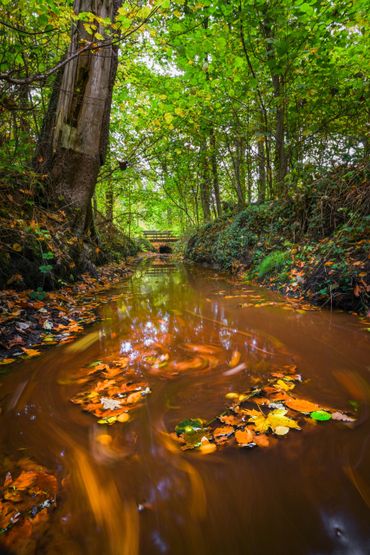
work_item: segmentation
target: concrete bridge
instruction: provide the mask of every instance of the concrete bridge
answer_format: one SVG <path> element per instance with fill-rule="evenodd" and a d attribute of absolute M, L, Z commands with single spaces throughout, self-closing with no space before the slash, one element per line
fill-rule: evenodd
<path fill-rule="evenodd" d="M 146 239 L 151 242 L 154 248 L 160 253 L 172 253 L 172 244 L 178 240 L 178 237 L 174 235 L 172 231 L 168 230 L 164 231 L 152 230 L 147 230 L 142 233 Z"/>

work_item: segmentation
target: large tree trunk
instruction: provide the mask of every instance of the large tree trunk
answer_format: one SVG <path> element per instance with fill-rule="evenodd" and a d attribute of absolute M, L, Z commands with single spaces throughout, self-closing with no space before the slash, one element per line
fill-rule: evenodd
<path fill-rule="evenodd" d="M 49 176 L 50 197 L 65 208 L 78 235 L 86 233 L 90 222 L 91 204 L 99 170 L 104 161 L 108 139 L 110 112 L 113 86 L 117 67 L 117 46 L 107 45 L 92 51 L 86 51 L 65 65 L 57 87 L 51 100 L 51 111 L 48 115 L 42 138 L 44 145 L 43 152 L 40 159 Z M 75 0 L 74 7 L 75 13 L 90 12 L 101 18 L 113 19 L 121 0 Z M 87 34 L 81 22 L 72 28 L 70 49 L 67 56 L 73 55 L 87 41 L 92 41 L 92 36 Z M 95 22 L 98 26 L 97 32 L 104 35 L 104 29 Z M 45 131 L 49 132 L 46 142 Z"/>

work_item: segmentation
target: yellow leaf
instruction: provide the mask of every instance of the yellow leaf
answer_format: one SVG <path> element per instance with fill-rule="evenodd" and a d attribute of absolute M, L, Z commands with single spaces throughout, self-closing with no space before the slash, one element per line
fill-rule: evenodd
<path fill-rule="evenodd" d="M 233 392 L 229 392 L 231 393 L 228 393 L 224 396 L 228 399 L 239 399 L 240 394 Z"/>
<path fill-rule="evenodd" d="M 15 243 L 12 245 L 12 249 L 17 252 L 21 252 L 23 249 L 23 248 L 19 243 Z"/>
<path fill-rule="evenodd" d="M 27 356 L 32 357 L 39 356 L 41 354 L 40 351 L 33 349 L 22 348 L 23 351 Z"/>
<path fill-rule="evenodd" d="M 286 382 L 281 379 L 279 379 L 274 385 L 274 387 L 284 391 L 288 391 L 294 388 L 296 386 L 292 383 L 287 384 Z"/>
<path fill-rule="evenodd" d="M 199 451 L 204 455 L 209 454 L 215 451 L 217 448 L 215 444 L 210 442 L 209 441 L 207 438 L 202 438 L 200 448 L 199 446 Z"/>
<path fill-rule="evenodd" d="M 117 417 L 116 416 L 113 416 L 109 417 L 98 420 L 98 424 L 106 424 L 110 425 L 116 422 L 117 421 Z"/>
<path fill-rule="evenodd" d="M 264 433 L 271 429 L 271 430 L 279 435 L 283 435 L 281 428 L 289 428 L 300 429 L 300 428 L 296 421 L 286 416 L 287 410 L 283 409 L 277 409 L 272 411 L 266 416 L 262 414 L 255 416 L 251 416 L 249 421 L 253 423 L 257 432 Z M 278 431 L 276 432 L 276 428 Z"/>

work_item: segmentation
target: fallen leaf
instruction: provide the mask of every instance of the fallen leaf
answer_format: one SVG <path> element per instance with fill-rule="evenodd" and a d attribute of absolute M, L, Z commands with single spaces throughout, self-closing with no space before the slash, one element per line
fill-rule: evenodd
<path fill-rule="evenodd" d="M 296 421 L 286 416 L 287 410 L 281 409 L 275 409 L 266 416 L 260 414 L 257 416 L 251 416 L 250 420 L 254 425 L 257 432 L 264 433 L 270 429 L 271 429 L 274 433 L 277 427 L 285 427 L 297 429 L 299 430 L 300 428 Z"/>
<path fill-rule="evenodd" d="M 240 446 L 248 445 L 254 441 L 255 434 L 254 433 L 250 428 L 246 427 L 242 430 L 237 430 L 235 433 L 235 438 L 237 442 Z"/>
<path fill-rule="evenodd" d="M 318 421 L 327 421 L 331 419 L 332 418 L 331 414 L 327 412 L 322 410 L 317 410 L 319 411 L 315 411 L 310 414 L 311 418 Z"/>
<path fill-rule="evenodd" d="M 270 443 L 270 441 L 267 435 L 263 434 L 255 434 L 253 440 L 256 445 L 263 448 L 268 447 L 269 447 Z"/>
<path fill-rule="evenodd" d="M 121 401 L 117 401 L 117 400 L 105 397 L 101 397 L 100 401 L 102 405 L 105 410 L 113 410 L 120 409 L 122 406 Z"/>
<path fill-rule="evenodd" d="M 176 433 L 179 435 L 184 433 L 189 434 L 203 429 L 203 420 L 199 419 L 185 419 L 178 424 L 175 429 Z"/>
<path fill-rule="evenodd" d="M 276 426 L 274 429 L 274 433 L 277 435 L 281 436 L 285 435 L 289 432 L 290 428 L 286 426 Z"/>
<path fill-rule="evenodd" d="M 207 438 L 202 438 L 201 440 L 201 444 L 199 448 L 199 451 L 204 455 L 206 455 L 216 451 L 217 448 L 215 444 L 210 442 L 209 441 Z"/>
<path fill-rule="evenodd" d="M 331 414 L 332 419 L 337 421 L 348 422 L 354 422 L 355 420 L 354 418 L 349 416 L 344 413 L 337 411 Z"/>
<path fill-rule="evenodd" d="M 311 412 L 319 410 L 320 408 L 317 404 L 313 403 L 313 402 L 302 399 L 298 399 L 292 398 L 284 401 L 285 405 L 294 410 L 302 413 L 307 414 L 311 413 Z"/>
<path fill-rule="evenodd" d="M 38 356 L 42 353 L 40 351 L 33 349 L 24 348 L 22 347 L 23 352 L 29 357 L 33 357 Z"/>

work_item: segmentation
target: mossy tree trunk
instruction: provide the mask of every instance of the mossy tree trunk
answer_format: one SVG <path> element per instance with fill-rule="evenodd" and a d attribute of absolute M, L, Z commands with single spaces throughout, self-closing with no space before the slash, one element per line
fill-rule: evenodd
<path fill-rule="evenodd" d="M 99 170 L 105 159 L 108 138 L 112 91 L 117 68 L 117 48 L 107 36 L 95 50 L 87 50 L 64 66 L 53 95 L 42 134 L 37 158 L 42 170 L 48 173 L 49 199 L 65 209 L 77 234 L 82 236 L 90 231 L 92 213 L 91 205 Z M 101 18 L 114 19 L 115 13 L 120 4 L 120 0 L 75 0 L 74 7 L 75 13 L 90 12 Z M 70 57 L 90 41 L 95 40 L 86 31 L 81 21 L 73 26 L 68 56 Z M 97 32 L 104 36 L 104 28 L 95 20 Z"/>

